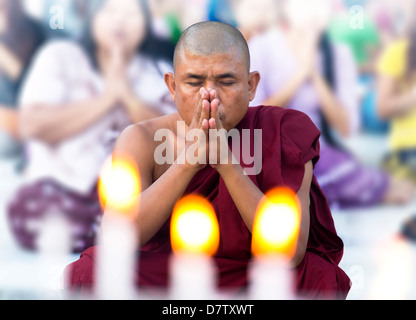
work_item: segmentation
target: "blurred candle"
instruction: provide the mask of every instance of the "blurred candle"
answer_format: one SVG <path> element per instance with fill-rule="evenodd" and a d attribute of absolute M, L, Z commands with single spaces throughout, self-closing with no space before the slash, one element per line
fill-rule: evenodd
<path fill-rule="evenodd" d="M 249 294 L 251 299 L 266 300 L 275 300 L 294 299 L 294 279 L 293 270 L 290 269 L 290 261 L 295 255 L 300 226 L 300 205 L 295 193 L 289 189 L 285 188 L 276 188 L 266 194 L 258 206 L 252 234 L 252 250 L 254 258 L 250 271 L 250 281 Z"/>
<path fill-rule="evenodd" d="M 211 257 L 217 250 L 219 242 L 219 228 L 216 215 L 214 210 L 210 203 L 203 197 L 196 195 L 190 195 L 179 200 L 175 206 L 172 216 L 171 223 L 171 243 L 174 254 L 170 262 L 170 299 L 181 300 L 189 299 L 198 300 L 211 299 L 215 297 L 216 278 L 215 267 Z"/>
<path fill-rule="evenodd" d="M 38 282 L 38 294 L 40 299 L 60 299 L 62 296 L 63 285 L 62 270 L 69 262 L 69 257 L 72 250 L 72 244 L 70 223 L 59 210 L 58 208 L 50 208 L 46 214 L 40 227 L 39 234 L 37 239 L 38 259 L 37 263 L 31 266 L 31 270 L 36 271 L 34 277 Z"/>
<path fill-rule="evenodd" d="M 97 272 L 97 294 L 99 299 L 132 299 L 136 297 L 135 284 L 135 272 L 137 253 L 137 241 L 138 237 L 134 223 L 134 217 L 139 208 L 139 197 L 141 190 L 139 172 L 134 160 L 128 156 L 118 156 L 115 158 L 110 158 L 104 165 L 100 177 L 98 188 L 100 201 L 105 214 L 103 218 L 102 229 L 101 233 L 99 237 Z"/>
<path fill-rule="evenodd" d="M 368 299 L 373 300 L 402 300 L 409 299 L 414 286 L 415 255 L 414 250 L 408 240 L 396 235 L 395 237 L 382 241 L 376 251 L 376 263 L 375 274 L 368 293 Z"/>

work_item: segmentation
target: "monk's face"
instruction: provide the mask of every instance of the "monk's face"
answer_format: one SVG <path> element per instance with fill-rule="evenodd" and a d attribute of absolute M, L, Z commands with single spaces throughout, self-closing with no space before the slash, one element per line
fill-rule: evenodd
<path fill-rule="evenodd" d="M 200 90 L 202 87 L 208 90 L 215 90 L 220 103 L 218 108 L 223 127 L 227 130 L 234 128 L 242 119 L 245 115 L 249 106 L 250 101 L 254 99 L 259 77 L 258 72 L 249 73 L 246 58 L 237 50 L 224 53 L 218 53 L 206 56 L 185 51 L 182 53 L 175 66 L 175 74 L 168 74 L 165 79 L 170 91 L 171 95 L 175 102 L 179 113 L 181 117 L 189 127 L 192 120 L 197 104 L 200 99 Z"/>

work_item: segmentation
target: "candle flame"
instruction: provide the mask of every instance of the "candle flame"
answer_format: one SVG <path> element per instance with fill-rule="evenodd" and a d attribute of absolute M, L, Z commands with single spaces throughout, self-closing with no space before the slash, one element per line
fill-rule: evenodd
<path fill-rule="evenodd" d="M 219 228 L 217 218 L 214 210 L 209 201 L 202 197 L 197 195 L 188 195 L 177 202 L 173 211 L 171 222 L 171 238 L 172 248 L 174 252 L 200 253 L 208 255 L 213 255 L 217 250 L 219 242 Z"/>
<path fill-rule="evenodd" d="M 252 234 L 252 250 L 253 254 L 259 256 L 273 254 L 280 254 L 290 260 L 296 252 L 297 242 L 300 226 L 300 205 L 296 194 L 291 189 L 280 187 L 274 189 L 267 193 L 258 206 Z"/>
<path fill-rule="evenodd" d="M 119 155 L 116 157 L 110 157 L 104 164 L 100 176 L 98 184 L 98 191 L 101 207 L 102 205 L 103 210 L 109 210 L 112 212 L 127 215 L 131 215 L 138 207 L 139 195 L 141 191 L 141 185 L 138 167 L 135 162 L 130 156 L 124 155 Z"/>

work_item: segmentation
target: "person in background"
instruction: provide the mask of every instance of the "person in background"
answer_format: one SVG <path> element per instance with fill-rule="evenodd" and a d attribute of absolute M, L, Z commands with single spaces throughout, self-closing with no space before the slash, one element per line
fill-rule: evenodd
<path fill-rule="evenodd" d="M 210 21 L 214 21 L 226 23 L 235 27 L 236 23 L 234 15 L 232 8 L 232 1 L 230 0 L 209 0 L 208 3 L 208 20 Z"/>
<path fill-rule="evenodd" d="M 181 0 L 182 3 L 180 7 L 180 13 L 179 18 L 181 32 L 190 26 L 198 22 L 205 21 L 208 19 L 208 0 L 189 0 L 185 1 Z"/>
<path fill-rule="evenodd" d="M 18 242 L 25 248 L 36 249 L 37 224 L 48 214 L 62 214 L 72 224 L 73 238 L 73 251 L 80 251 L 92 245 L 95 240 L 95 230 L 102 214 L 97 195 L 96 187 L 101 167 L 111 153 L 113 146 L 121 131 L 129 125 L 177 111 L 164 85 L 163 74 L 171 68 L 173 50 L 168 52 L 169 45 L 152 36 L 145 2 L 134 0 L 117 1 L 111 0 L 90 2 L 91 15 L 83 44 L 67 40 L 52 41 L 41 49 L 29 71 L 20 99 L 21 109 L 21 127 L 28 155 L 28 164 L 24 174 L 23 185 L 9 205 L 8 216 L 11 228 Z"/>
<path fill-rule="evenodd" d="M 381 44 L 381 36 L 376 23 L 373 19 L 368 10 L 368 0 L 357 0 L 353 1 L 347 0 L 340 0 L 337 5 L 335 13 L 328 25 L 328 34 L 331 40 L 337 43 L 342 43 L 348 45 L 351 49 L 356 63 L 361 74 L 374 73 L 374 57 L 376 56 Z"/>
<path fill-rule="evenodd" d="M 414 24 L 410 32 L 403 36 L 398 38 L 385 48 L 378 62 L 377 75 L 377 106 L 380 117 L 387 120 L 391 121 L 391 127 L 389 133 L 389 144 L 390 150 L 384 161 L 384 167 L 395 176 L 399 178 L 409 177 L 416 184 L 416 69 L 416 24 Z"/>
<path fill-rule="evenodd" d="M 325 1 L 316 0 L 306 3 L 298 0 L 282 2 L 283 19 L 281 26 L 251 39 L 249 43 L 252 55 L 252 69 L 260 72 L 262 76 L 253 105 L 264 104 L 296 109 L 305 112 L 322 132 L 321 141 L 321 159 L 315 169 L 315 174 L 331 206 L 348 207 L 362 207 L 384 202 L 391 203 L 407 203 L 413 195 L 413 187 L 409 182 L 394 179 L 382 170 L 362 166 L 341 144 L 340 137 L 345 137 L 359 130 L 359 117 L 356 87 L 357 81 L 357 69 L 351 52 L 347 47 L 331 43 L 325 31 L 331 10 Z"/>
<path fill-rule="evenodd" d="M 247 44 L 242 34 L 231 25 L 209 21 L 195 24 L 183 32 L 175 50 L 174 73 L 166 73 L 166 84 L 177 107 L 178 113 L 155 119 L 127 128 L 116 143 L 113 156 L 129 154 L 140 170 L 142 187 L 141 193 L 130 198 L 133 203 L 140 199 L 140 206 L 130 211 L 130 222 L 137 231 L 137 245 L 140 249 L 137 255 L 134 283 L 145 293 L 147 289 L 167 290 L 173 281 L 169 267 L 172 251 L 170 228 L 172 211 L 175 205 L 184 195 L 195 194 L 202 196 L 211 203 L 219 224 L 219 246 L 212 258 L 216 278 L 214 284 L 220 290 L 242 294 L 251 283 L 249 271 L 253 259 L 252 250 L 252 235 L 256 211 L 264 193 L 278 186 L 286 186 L 296 193 L 299 199 L 301 219 L 299 235 L 288 266 L 293 270 L 293 290 L 299 298 L 318 299 L 345 299 L 350 289 L 350 279 L 338 265 L 343 255 L 343 242 L 337 235 L 329 206 L 313 174 L 313 167 L 319 159 L 319 130 L 303 112 L 268 106 L 249 107 L 250 101 L 254 98 L 260 77 L 258 71 L 250 72 L 250 55 Z M 81 258 L 65 268 L 65 291 L 81 298 L 97 293 L 96 269 L 97 263 L 97 247 L 91 247 L 81 254 Z M 227 153 L 211 137 L 217 129 L 222 141 L 230 130 L 249 132 L 250 138 L 243 138 L 243 146 L 254 145 L 254 157 L 260 161 L 257 173 L 249 169 L 254 164 L 248 164 L 241 153 L 237 156 L 233 144 L 224 143 Z M 161 129 L 170 129 L 171 137 L 168 148 L 174 155 L 172 162 L 158 163 L 154 154 L 159 147 L 153 136 Z M 184 134 L 176 128 L 179 123 L 183 124 L 188 132 L 198 130 L 198 140 L 182 142 Z M 110 230 L 112 206 L 106 209 L 102 226 L 104 235 Z M 251 136 L 254 130 L 263 130 L 263 136 L 257 139 Z M 199 160 L 194 162 L 195 152 Z"/>
<path fill-rule="evenodd" d="M 28 67 L 34 54 L 37 49 L 44 41 L 44 36 L 41 27 L 32 19 L 26 15 L 20 0 L 0 0 L 0 157 L 15 158 L 20 166 L 23 160 L 23 153 L 18 125 L 18 94 L 20 89 Z"/>
<path fill-rule="evenodd" d="M 152 23 L 153 29 L 156 35 L 162 38 L 166 38 L 175 43 L 177 42 L 180 36 L 181 32 L 180 15 L 181 9 L 183 5 L 183 1 L 179 0 L 149 0 L 149 7 L 152 19 Z"/>
<path fill-rule="evenodd" d="M 254 35 L 265 33 L 271 28 L 276 26 L 280 18 L 278 14 L 277 5 L 277 0 L 260 0 L 256 1 L 252 0 L 231 0 L 233 15 L 237 26 L 248 42 Z"/>
<path fill-rule="evenodd" d="M 400 37 L 406 36 L 410 30 L 414 22 L 415 17 L 414 6 L 414 1 L 410 0 L 399 0 L 395 1 L 385 0 L 365 0 L 369 3 L 366 6 L 366 10 L 376 24 L 380 35 L 381 45 L 380 49 L 385 47 Z"/>
<path fill-rule="evenodd" d="M 374 76 L 375 72 L 375 62 L 380 50 L 382 43 L 381 25 L 386 25 L 382 23 L 369 0 L 337 0 L 336 9 L 328 27 L 328 35 L 333 42 L 347 45 L 351 49 L 359 71 L 359 82 L 357 86 L 359 93 L 362 129 L 366 132 L 385 134 L 388 127 L 388 122 L 384 121 L 378 116 L 375 103 L 376 89 Z"/>

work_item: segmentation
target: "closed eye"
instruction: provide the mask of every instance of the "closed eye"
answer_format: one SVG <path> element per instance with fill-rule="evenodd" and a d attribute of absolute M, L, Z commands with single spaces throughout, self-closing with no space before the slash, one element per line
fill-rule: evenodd
<path fill-rule="evenodd" d="M 237 82 L 233 81 L 224 81 L 220 82 L 221 85 L 226 86 L 231 86 L 235 84 Z"/>
<path fill-rule="evenodd" d="M 186 82 L 186 84 L 194 87 L 198 87 L 202 86 L 203 83 L 201 82 Z"/>

